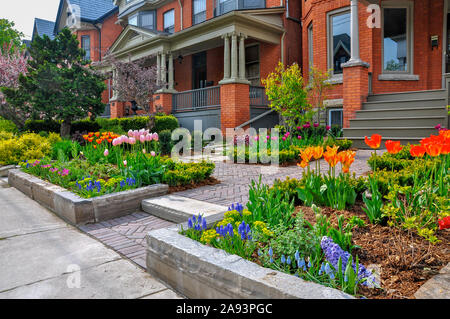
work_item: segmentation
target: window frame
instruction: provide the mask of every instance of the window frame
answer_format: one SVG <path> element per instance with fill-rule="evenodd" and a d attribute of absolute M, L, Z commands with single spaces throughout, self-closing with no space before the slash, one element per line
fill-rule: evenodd
<path fill-rule="evenodd" d="M 205 3 L 205 10 L 197 13 L 194 12 L 194 6 L 195 0 L 192 3 L 192 25 L 195 25 L 203 22 L 206 21 L 207 5 L 207 0 L 203 0 Z M 195 17 L 204 13 L 204 20 L 197 22 L 195 21 Z"/>
<path fill-rule="evenodd" d="M 347 13 L 351 15 L 351 10 L 350 6 L 346 6 L 338 9 L 327 12 L 326 16 L 327 22 L 327 67 L 330 71 L 330 75 L 334 78 L 342 78 L 344 73 L 335 73 L 334 68 L 334 55 L 333 50 L 334 46 L 333 39 L 333 35 L 332 18 L 335 16 L 347 14 Z M 351 54 L 351 47 L 350 52 Z M 350 27 L 351 30 L 351 24 Z"/>
<path fill-rule="evenodd" d="M 332 116 L 331 115 L 332 112 L 340 111 L 341 113 L 341 129 L 343 126 L 343 107 L 332 107 L 327 109 L 328 116 L 327 120 L 327 124 L 331 127 L 333 125 L 337 125 L 331 123 Z"/>
<path fill-rule="evenodd" d="M 388 1 L 382 2 L 381 11 L 381 74 L 403 74 L 407 75 L 414 74 L 414 26 L 413 22 L 414 12 L 414 3 L 410 1 Z M 406 71 L 395 71 L 385 70 L 384 51 L 384 21 L 385 16 L 384 13 L 384 9 L 406 9 L 407 15 L 406 21 L 407 25 L 406 39 L 407 43 L 407 67 Z"/>
<path fill-rule="evenodd" d="M 308 25 L 307 29 L 308 49 L 308 69 L 311 70 L 314 65 L 314 43 L 313 39 L 314 39 L 313 35 L 314 31 L 313 22 L 312 22 Z"/>
<path fill-rule="evenodd" d="M 171 34 L 175 33 L 175 9 L 173 8 L 168 10 L 163 13 L 163 31 L 166 32 L 171 33 Z M 166 27 L 165 25 L 166 19 L 166 15 L 170 13 L 174 14 L 173 15 L 173 25 L 170 27 Z M 168 29 L 172 29 L 172 32 L 168 31 L 165 30 Z"/>
<path fill-rule="evenodd" d="M 247 59 L 246 58 L 245 65 L 245 69 L 246 73 L 245 76 L 247 80 L 251 82 L 252 78 L 254 80 L 259 79 L 258 85 L 256 86 L 261 86 L 261 48 L 259 43 L 251 43 L 246 45 L 245 46 L 245 50 L 250 47 L 257 47 L 258 49 L 258 60 L 251 61 L 247 61 Z M 258 64 L 258 77 L 248 77 L 247 67 L 252 64 Z"/>
<path fill-rule="evenodd" d="M 82 35 L 81 38 L 81 47 L 85 52 L 86 53 L 84 59 L 87 60 L 91 60 L 92 57 L 91 52 L 91 39 L 90 35 Z M 84 40 L 87 39 L 89 40 L 89 48 L 87 51 L 86 48 L 84 46 Z"/>
<path fill-rule="evenodd" d="M 128 16 L 128 24 L 131 25 L 135 26 L 129 22 L 131 18 L 137 17 L 137 24 L 136 26 L 140 28 L 144 28 L 142 25 L 142 16 L 145 14 L 151 13 L 153 16 L 153 27 L 152 29 L 146 28 L 144 29 L 151 30 L 157 30 L 157 14 L 156 10 L 142 10 L 144 11 L 139 11 L 135 13 Z"/>

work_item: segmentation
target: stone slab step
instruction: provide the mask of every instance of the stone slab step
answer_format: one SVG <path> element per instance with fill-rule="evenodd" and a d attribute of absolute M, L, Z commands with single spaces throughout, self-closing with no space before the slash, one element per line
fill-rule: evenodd
<path fill-rule="evenodd" d="M 378 118 L 374 117 L 356 118 L 350 120 L 350 127 L 354 128 L 377 127 L 375 126 L 384 127 L 402 127 L 406 128 L 411 127 L 417 127 L 422 126 L 433 127 L 440 123 L 444 128 L 447 121 L 447 116 L 422 116 L 420 117 L 394 117 Z"/>
<path fill-rule="evenodd" d="M 177 223 L 181 223 L 185 222 L 194 215 L 200 214 L 207 218 L 207 222 L 217 221 L 223 217 L 223 215 L 228 209 L 227 207 L 196 200 L 181 196 L 173 195 L 164 196 L 148 199 L 142 201 L 142 210 L 154 216 Z"/>
<path fill-rule="evenodd" d="M 429 107 L 442 107 L 446 105 L 446 101 L 444 98 L 440 99 L 439 98 L 435 99 L 422 99 L 400 100 L 376 101 L 363 103 L 363 110 L 389 109 L 403 108 L 416 107 L 428 108 Z"/>
<path fill-rule="evenodd" d="M 377 94 L 373 95 L 369 95 L 368 101 L 388 101 L 392 100 L 413 99 L 420 99 L 441 98 L 445 98 L 446 90 L 439 89 L 441 90 L 435 90 L 415 91 L 392 93 Z"/>
<path fill-rule="evenodd" d="M 388 108 L 372 110 L 362 110 L 356 111 L 356 119 L 365 118 L 385 118 L 396 117 L 400 118 L 405 117 L 414 117 L 441 116 L 447 116 L 447 111 L 445 107 L 430 107 L 426 108 L 420 107 L 414 108 L 410 107 L 408 108 L 404 108 L 388 109 Z"/>

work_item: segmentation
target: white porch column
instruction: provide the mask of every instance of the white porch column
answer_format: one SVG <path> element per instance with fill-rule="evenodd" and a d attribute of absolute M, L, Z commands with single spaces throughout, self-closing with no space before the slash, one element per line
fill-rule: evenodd
<path fill-rule="evenodd" d="M 358 8 L 358 0 L 351 0 L 351 54 L 351 58 L 348 62 L 359 62 L 360 60 L 360 56 L 359 35 L 359 29 Z"/>
<path fill-rule="evenodd" d="M 226 34 L 223 36 L 224 40 L 224 79 L 222 80 L 228 80 L 230 77 L 230 45 L 229 36 L 230 35 Z"/>
<path fill-rule="evenodd" d="M 245 72 L 246 70 L 245 66 L 246 68 L 245 62 L 246 64 L 245 57 L 245 42 L 246 36 L 242 34 L 240 35 L 239 44 L 239 79 L 242 80 L 246 80 L 246 76 Z"/>
<path fill-rule="evenodd" d="M 170 90 L 174 90 L 174 72 L 173 57 L 172 53 L 169 53 L 168 57 L 169 59 L 169 73 L 168 71 L 169 75 L 168 88 Z"/>
<path fill-rule="evenodd" d="M 166 54 L 164 51 L 161 55 L 161 81 L 163 86 L 166 87 L 167 81 L 166 64 Z"/>
<path fill-rule="evenodd" d="M 235 33 L 233 33 L 231 37 L 232 38 L 231 47 L 231 79 L 236 80 L 238 77 L 238 47 L 237 34 Z"/>
<path fill-rule="evenodd" d="M 157 85 L 159 85 L 161 81 L 161 57 L 159 53 L 157 55 Z"/>

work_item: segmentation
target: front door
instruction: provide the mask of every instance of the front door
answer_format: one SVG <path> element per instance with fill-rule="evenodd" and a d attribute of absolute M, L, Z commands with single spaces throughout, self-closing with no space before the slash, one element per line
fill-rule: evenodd
<path fill-rule="evenodd" d="M 445 50 L 446 50 L 445 59 L 445 73 L 450 73 L 450 13 L 447 13 L 447 36 Z"/>
<path fill-rule="evenodd" d="M 206 52 L 202 52 L 193 55 L 193 89 L 195 89 L 204 88 L 206 85 L 207 73 Z"/>

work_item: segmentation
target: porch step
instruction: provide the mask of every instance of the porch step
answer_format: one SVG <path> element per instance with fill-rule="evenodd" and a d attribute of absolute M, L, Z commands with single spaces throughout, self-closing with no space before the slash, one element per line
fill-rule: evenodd
<path fill-rule="evenodd" d="M 373 134 L 379 134 L 383 136 L 387 136 L 400 137 L 404 139 L 421 139 L 427 137 L 431 134 L 436 134 L 437 130 L 433 127 L 426 126 L 424 127 L 390 127 L 376 126 L 374 127 L 352 127 L 344 129 L 344 137 L 349 139 L 360 138 L 366 136 L 370 136 Z"/>
<path fill-rule="evenodd" d="M 444 107 L 447 103 L 445 98 L 438 98 L 418 99 L 414 99 L 409 99 L 386 100 L 378 101 L 371 101 L 363 103 L 363 110 L 391 109 L 414 108 L 418 107 L 423 108 Z"/>
<path fill-rule="evenodd" d="M 415 91 L 405 92 L 401 92 L 387 93 L 381 94 L 369 95 L 368 102 L 384 101 L 403 100 L 429 99 L 440 98 L 446 98 L 446 90 L 441 89 L 439 90 Z"/>
<path fill-rule="evenodd" d="M 444 125 L 444 127 L 447 120 L 447 116 L 427 116 L 405 117 L 379 117 L 381 118 L 373 117 L 368 117 L 366 112 L 363 114 L 359 114 L 360 117 L 358 118 L 350 120 L 350 127 L 355 128 L 378 127 L 382 129 L 386 127 L 411 128 L 423 126 L 428 127 L 434 127 L 439 124 Z M 363 116 L 365 118 L 360 118 Z"/>
<path fill-rule="evenodd" d="M 396 117 L 417 117 L 436 116 L 445 117 L 447 114 L 446 108 L 441 106 L 437 107 L 426 107 L 428 108 L 419 107 L 411 108 L 413 107 L 403 108 L 396 108 L 394 109 L 390 108 L 386 108 L 370 110 L 364 110 L 356 111 L 356 119 L 369 118 L 376 118 L 380 119 Z"/>
<path fill-rule="evenodd" d="M 385 141 L 390 140 L 396 141 L 400 141 L 402 145 L 413 144 L 419 144 L 420 140 L 424 138 L 422 137 L 411 137 L 407 138 L 403 137 L 395 137 L 383 136 L 382 143 L 380 147 L 380 149 L 386 148 L 385 147 Z M 361 136 L 363 137 L 354 137 L 350 139 L 353 141 L 352 147 L 360 149 L 370 149 L 365 143 L 365 136 Z M 371 133 L 366 136 L 371 136 Z"/>

